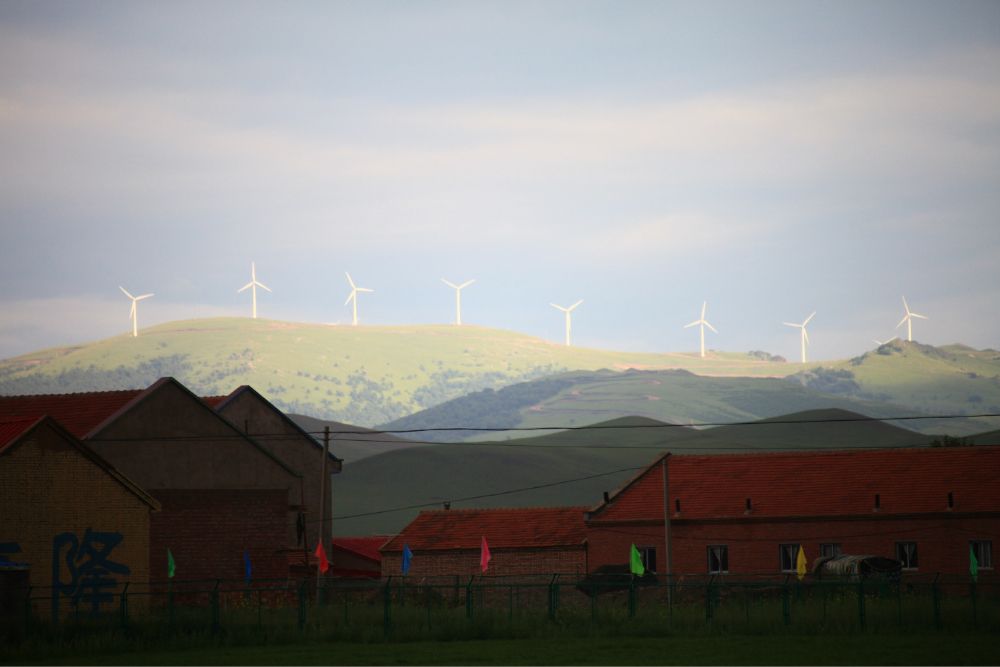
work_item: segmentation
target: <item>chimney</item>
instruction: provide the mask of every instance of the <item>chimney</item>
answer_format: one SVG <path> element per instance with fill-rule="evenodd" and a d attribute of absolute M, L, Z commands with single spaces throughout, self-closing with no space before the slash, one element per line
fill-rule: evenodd
<path fill-rule="evenodd" d="M 443 504 L 444 511 L 445 510 L 450 510 L 451 506 L 451 505 L 450 501 L 445 501 Z"/>
<path fill-rule="evenodd" d="M 603 493 L 603 500 L 605 504 L 608 504 L 610 501 L 609 497 L 609 493 L 605 490 Z"/>

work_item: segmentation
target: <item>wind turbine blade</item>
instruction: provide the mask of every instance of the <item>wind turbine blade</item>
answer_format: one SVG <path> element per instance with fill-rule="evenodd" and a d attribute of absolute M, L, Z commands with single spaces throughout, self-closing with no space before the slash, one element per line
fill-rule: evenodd
<path fill-rule="evenodd" d="M 705 318 L 707 306 L 707 301 L 705 301 L 704 303 L 703 301 L 703 306 L 701 312 L 701 320 L 704 320 Z"/>
<path fill-rule="evenodd" d="M 568 308 L 568 312 L 573 310 L 583 303 L 583 299 L 579 300 Z"/>
<path fill-rule="evenodd" d="M 908 312 L 901 320 L 897 325 L 896 328 L 899 328 L 903 324 L 910 318 L 910 314 Z"/>
<path fill-rule="evenodd" d="M 808 345 L 810 342 L 807 330 L 805 327 L 802 327 L 802 334 L 803 338 Z"/>
<path fill-rule="evenodd" d="M 802 328 L 802 325 L 793 323 L 785 322 L 783 322 L 784 325 L 792 327 Z"/>
<path fill-rule="evenodd" d="M 881 346 L 885 344 L 884 342 L 880 341 L 877 339 L 873 339 L 873 343 L 874 342 L 879 346 Z"/>
<path fill-rule="evenodd" d="M 808 324 L 811 319 L 815 316 L 816 312 L 815 310 L 812 314 L 810 314 L 802 324 L 803 327 Z"/>
<path fill-rule="evenodd" d="M 126 290 L 121 286 L 119 286 L 119 288 L 128 298 L 133 299 L 134 297 Z"/>
<path fill-rule="evenodd" d="M 349 273 L 345 271 L 345 274 L 349 283 L 352 288 L 352 289 L 356 289 L 356 286 L 354 282 Z"/>
<path fill-rule="evenodd" d="M 458 285 L 458 289 L 463 289 L 467 287 L 475 282 L 475 278 L 467 281 L 459 286 Z"/>
<path fill-rule="evenodd" d="M 908 304 L 904 296 L 903 295 L 902 299 L 904 306 L 905 311 L 908 315 L 910 314 L 910 310 L 908 306 Z"/>
<path fill-rule="evenodd" d="M 252 287 L 254 283 L 250 282 L 245 285 L 239 289 L 238 288 L 238 293 Z"/>
<path fill-rule="evenodd" d="M 460 289 L 459 286 L 443 278 L 442 277 L 442 282 L 446 284 L 448 286 L 454 289 Z"/>
<path fill-rule="evenodd" d="M 711 330 L 716 333 L 718 333 L 718 332 L 709 322 L 705 321 L 704 322 L 705 326 L 706 326 Z"/>
<path fill-rule="evenodd" d="M 701 322 L 701 320 L 697 320 L 683 326 L 685 327 L 682 328 L 689 328 L 693 326 L 699 325 Z"/>
<path fill-rule="evenodd" d="M 921 319 L 928 319 L 927 316 L 911 312 L 909 316 L 914 317 Z"/>
<path fill-rule="evenodd" d="M 148 293 L 135 297 L 136 302 L 137 301 L 142 300 L 154 296 L 154 294 L 152 293 Z"/>
<path fill-rule="evenodd" d="M 356 296 L 356 289 L 351 291 L 351 292 L 347 298 L 344 303 L 345 306 L 349 304 Z"/>
<path fill-rule="evenodd" d="M 561 311 L 566 312 L 567 310 L 566 308 L 550 302 L 550 305 L 555 308 Z"/>
<path fill-rule="evenodd" d="M 269 292 L 273 291 L 265 285 L 259 282 L 256 282 L 257 286 Z"/>

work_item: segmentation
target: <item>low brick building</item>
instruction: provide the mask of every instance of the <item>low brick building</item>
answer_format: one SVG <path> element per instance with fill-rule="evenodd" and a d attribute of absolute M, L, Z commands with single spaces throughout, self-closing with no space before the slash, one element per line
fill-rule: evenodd
<path fill-rule="evenodd" d="M 28 582 L 44 597 L 51 597 L 53 609 L 67 610 L 78 607 L 81 613 L 112 610 L 117 603 L 111 596 L 126 582 L 146 582 L 149 576 L 150 522 L 161 507 L 157 501 L 50 417 L 0 422 L 0 540 L 5 552 L 0 557 L 28 565 Z"/>
<path fill-rule="evenodd" d="M 389 540 L 381 549 L 383 577 L 401 575 L 403 545 L 408 545 L 413 555 L 408 576 L 414 578 L 449 575 L 469 576 L 481 574 L 480 553 L 482 537 L 486 538 L 492 557 L 486 574 L 499 576 L 556 573 L 581 575 L 587 572 L 587 542 L 582 507 L 465 509 L 423 511 L 398 535 Z"/>
<path fill-rule="evenodd" d="M 950 447 L 855 451 L 837 451 L 685 456 L 661 456 L 606 500 L 589 510 L 586 519 L 590 569 L 628 562 L 630 546 L 636 544 L 653 572 L 665 573 L 666 521 L 670 521 L 672 574 L 778 575 L 794 571 L 800 546 L 810 562 L 821 555 L 838 553 L 883 556 L 901 560 L 906 573 L 969 575 L 970 548 L 978 555 L 980 577 L 993 577 L 992 539 L 1000 533 L 1000 447 Z M 668 515 L 664 516 L 665 472 Z"/>
<path fill-rule="evenodd" d="M 389 536 L 365 536 L 361 537 L 333 537 L 330 556 L 331 575 L 338 578 L 357 579 L 378 579 L 381 575 L 381 566 L 382 556 L 379 550 L 388 540 Z"/>
<path fill-rule="evenodd" d="M 153 580 L 165 579 L 168 547 L 175 558 L 178 579 L 206 579 L 242 576 L 243 551 L 249 551 L 256 578 L 285 578 L 288 572 L 287 545 L 304 502 L 302 475 L 260 443 L 251 438 L 173 378 L 163 378 L 144 390 L 49 395 L 0 397 L 0 419 L 52 417 L 104 459 L 161 502 L 161 512 L 153 521 L 147 570 Z"/>

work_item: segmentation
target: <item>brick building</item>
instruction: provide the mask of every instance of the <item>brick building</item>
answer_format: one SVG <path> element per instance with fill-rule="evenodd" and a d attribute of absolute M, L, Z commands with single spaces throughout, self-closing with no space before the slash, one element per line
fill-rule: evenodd
<path fill-rule="evenodd" d="M 388 540 L 389 536 L 364 536 L 362 537 L 333 537 L 330 555 L 331 574 L 335 577 L 355 579 L 378 579 L 381 575 L 381 566 L 382 556 L 379 550 Z"/>
<path fill-rule="evenodd" d="M 822 555 L 838 553 L 883 556 L 903 561 L 904 572 L 968 575 L 970 548 L 977 554 L 980 576 L 993 577 L 992 541 L 1000 532 L 1000 447 L 951 447 L 878 450 L 676 456 L 663 455 L 586 515 L 590 571 L 602 565 L 627 563 L 632 543 L 642 551 L 651 571 L 665 572 L 664 471 L 668 480 L 667 490 L 673 574 L 777 575 L 795 570 L 797 551 L 801 545 L 810 561 Z"/>
<path fill-rule="evenodd" d="M 323 462 L 323 444 L 303 429 L 251 387 L 244 384 L 225 397 L 208 397 L 204 399 L 214 410 L 294 469 L 303 474 L 304 540 L 308 545 L 315 545 L 320 533 L 321 485 L 326 509 L 322 535 L 325 544 L 330 545 L 332 483 L 331 476 L 342 471 L 342 461 L 330 452 L 326 462 L 327 478 L 324 486 L 322 478 Z M 300 546 L 299 535 L 295 525 L 289 525 L 288 545 Z"/>
<path fill-rule="evenodd" d="M 486 574 L 499 576 L 547 573 L 584 574 L 588 571 L 586 534 L 583 518 L 585 508 L 580 507 L 465 509 L 423 511 L 398 535 L 381 547 L 383 577 L 400 575 L 403 546 L 408 545 L 413 555 L 408 577 L 424 577 L 446 575 L 468 576 L 481 574 L 480 563 L 481 539 L 486 538 L 492 557 Z"/>
<path fill-rule="evenodd" d="M 41 596 L 51 596 L 53 609 L 78 605 L 81 612 L 112 609 L 116 603 L 110 596 L 118 585 L 132 581 L 146 581 L 149 576 L 150 532 L 151 513 L 156 516 L 161 504 L 48 416 L 0 422 L 0 542 L 4 547 L 0 558 L 27 564 L 29 585 L 42 588 Z"/>
<path fill-rule="evenodd" d="M 178 579 L 226 578 L 242 576 L 243 550 L 249 551 L 256 578 L 286 578 L 289 569 L 285 552 L 299 512 L 305 504 L 302 475 L 172 378 L 163 378 L 144 390 L 32 396 L 0 397 L 0 419 L 51 417 L 162 504 L 162 511 L 152 518 L 148 570 L 153 580 L 165 578 L 167 547 L 175 557 Z"/>

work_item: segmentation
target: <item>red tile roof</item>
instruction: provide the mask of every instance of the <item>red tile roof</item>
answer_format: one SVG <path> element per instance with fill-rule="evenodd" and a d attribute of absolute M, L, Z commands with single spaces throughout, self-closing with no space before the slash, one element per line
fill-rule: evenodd
<path fill-rule="evenodd" d="M 424 550 L 479 549 L 484 535 L 491 550 L 507 548 L 533 548 L 582 545 L 586 536 L 582 507 L 460 509 L 423 511 L 399 534 L 381 548 L 382 552 L 400 552 L 406 543 L 413 551 Z"/>
<path fill-rule="evenodd" d="M 53 417 L 65 428 L 76 437 L 83 438 L 146 390 L 126 390 L 120 391 L 14 396 L 0 396 L 0 420 L 31 418 L 36 419 L 47 415 Z"/>
<path fill-rule="evenodd" d="M 15 440 L 22 434 L 28 430 L 40 420 L 40 418 L 25 418 L 21 419 L 13 419 L 0 421 L 0 452 L 9 444 Z"/>
<path fill-rule="evenodd" d="M 388 536 L 365 536 L 363 537 L 333 537 L 332 542 L 333 548 L 338 548 L 352 553 L 377 563 L 381 561 L 381 554 L 378 549 L 387 542 L 389 538 Z"/>
<path fill-rule="evenodd" d="M 872 515 L 877 493 L 882 514 L 946 512 L 949 491 L 953 494 L 954 511 L 997 511 L 1000 507 L 1000 447 L 901 448 L 882 450 L 672 456 L 669 460 L 669 491 L 672 516 L 681 519 L 855 515 Z M 602 503 L 591 510 L 591 520 L 606 521 L 663 520 L 663 480 L 659 459 L 611 497 L 609 504 Z M 680 514 L 675 513 L 674 499 L 680 499 Z M 746 498 L 750 498 L 752 510 L 746 514 Z"/>

